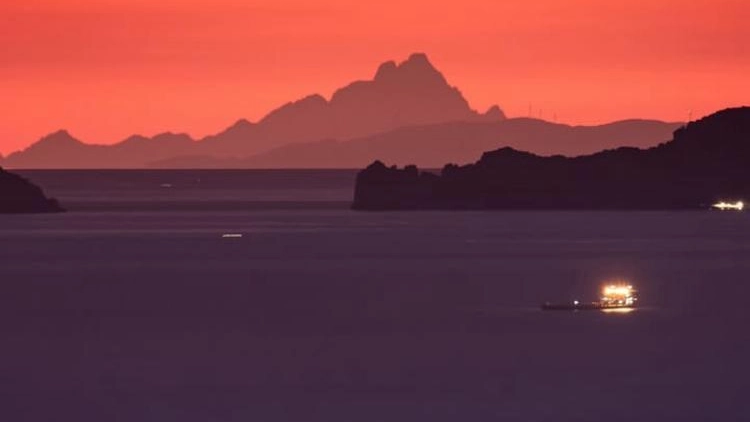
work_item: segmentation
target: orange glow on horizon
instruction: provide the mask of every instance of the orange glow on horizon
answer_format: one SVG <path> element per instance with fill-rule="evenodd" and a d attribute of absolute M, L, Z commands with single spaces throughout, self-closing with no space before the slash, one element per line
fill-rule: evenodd
<path fill-rule="evenodd" d="M 63 127 L 85 142 L 113 143 L 135 133 L 150 135 L 165 131 L 186 132 L 197 138 L 220 131 L 238 119 L 258 120 L 277 106 L 316 92 L 329 98 L 334 90 L 355 80 L 371 78 L 379 64 L 388 60 L 403 61 L 411 52 L 425 52 L 453 86 L 458 86 L 473 108 L 483 111 L 496 103 L 511 117 L 530 115 L 572 124 L 591 124 L 636 117 L 680 121 L 750 102 L 750 57 L 745 48 L 750 35 L 750 5 L 744 0 L 653 0 L 646 4 L 601 2 L 593 0 L 549 0 L 525 1 L 469 0 L 461 3 L 417 0 L 363 4 L 340 0 L 281 0 L 277 1 L 203 0 L 4 0 L 0 6 L 0 92 L 4 93 L 0 106 L 0 152 L 6 154 L 24 147 L 48 133 Z"/>

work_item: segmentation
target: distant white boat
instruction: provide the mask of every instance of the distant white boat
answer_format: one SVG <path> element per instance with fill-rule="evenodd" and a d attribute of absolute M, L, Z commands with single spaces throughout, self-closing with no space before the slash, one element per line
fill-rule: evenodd
<path fill-rule="evenodd" d="M 160 187 L 165 188 L 169 188 L 173 187 L 173 185 L 169 183 L 164 183 L 160 185 Z"/>
<path fill-rule="evenodd" d="M 234 233 L 226 233 L 222 235 L 222 238 L 242 238 L 243 236 L 242 234 Z"/>
<path fill-rule="evenodd" d="M 738 201 L 734 203 L 726 202 L 722 201 L 712 205 L 712 207 L 721 210 L 731 210 L 742 211 L 744 207 L 744 203 L 742 201 Z"/>

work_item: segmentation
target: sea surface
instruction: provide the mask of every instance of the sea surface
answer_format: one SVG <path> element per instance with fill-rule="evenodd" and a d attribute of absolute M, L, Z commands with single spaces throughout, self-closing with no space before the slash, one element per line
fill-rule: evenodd
<path fill-rule="evenodd" d="M 199 422 L 270 421 L 750 421 L 750 214 L 738 212 L 350 212 L 355 171 L 335 171 L 21 171 L 69 209 L 65 214 L 0 216 L 0 422 L 92 421 Z M 621 280 L 640 289 L 640 308 L 628 314 L 545 312 L 538 309 L 543 301 L 596 300 L 602 283 Z"/>

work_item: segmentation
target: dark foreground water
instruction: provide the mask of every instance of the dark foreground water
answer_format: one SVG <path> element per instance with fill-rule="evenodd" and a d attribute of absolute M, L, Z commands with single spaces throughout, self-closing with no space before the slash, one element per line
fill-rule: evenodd
<path fill-rule="evenodd" d="M 357 213 L 346 210 L 353 172 L 25 172 L 73 210 L 67 214 L 0 217 L 0 421 L 746 421 L 750 416 L 750 308 L 750 214 L 713 212 L 451 212 Z M 536 308 L 544 300 L 594 299 L 602 282 L 624 279 L 640 288 L 642 308 L 630 314 L 543 312 Z M 199 195 L 185 183 L 198 177 L 204 185 L 225 186 Z M 240 233 L 243 238 L 221 238 L 223 233 Z"/>

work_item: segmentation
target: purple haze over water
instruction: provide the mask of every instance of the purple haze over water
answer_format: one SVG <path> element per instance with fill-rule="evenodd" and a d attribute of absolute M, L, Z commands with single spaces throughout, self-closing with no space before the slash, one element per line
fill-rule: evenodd
<path fill-rule="evenodd" d="M 353 171 L 276 171 L 30 172 L 23 172 L 72 210 L 66 214 L 0 217 L 0 421 L 422 421 L 740 421 L 750 413 L 747 400 L 750 346 L 748 298 L 750 294 L 750 218 L 746 212 L 352 212 L 347 209 L 354 177 Z M 537 309 L 541 301 L 593 300 L 603 281 L 625 279 L 640 288 L 642 308 L 630 314 L 543 312 Z M 243 238 L 221 238 L 223 233 L 242 233 Z"/>

